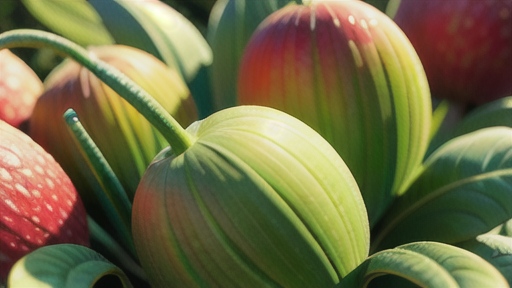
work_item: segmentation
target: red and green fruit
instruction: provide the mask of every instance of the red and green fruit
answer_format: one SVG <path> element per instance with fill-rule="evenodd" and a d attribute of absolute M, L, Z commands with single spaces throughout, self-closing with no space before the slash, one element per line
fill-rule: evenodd
<path fill-rule="evenodd" d="M 238 83 L 238 103 L 269 106 L 286 112 L 303 121 L 321 134 L 337 151 L 347 164 L 361 189 L 372 225 L 380 217 L 395 195 L 400 194 L 420 164 L 428 141 L 431 117 L 431 106 L 427 80 L 418 57 L 405 35 L 389 17 L 370 5 L 360 1 L 312 1 L 307 5 L 289 4 L 265 19 L 254 33 L 248 44 L 241 62 Z"/>

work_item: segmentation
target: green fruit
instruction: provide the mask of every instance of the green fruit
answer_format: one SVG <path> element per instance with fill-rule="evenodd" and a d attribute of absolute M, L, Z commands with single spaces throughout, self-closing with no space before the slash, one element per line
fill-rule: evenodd
<path fill-rule="evenodd" d="M 369 226 L 365 207 L 357 185 L 348 168 L 330 145 L 313 130 L 295 118 L 274 109 L 254 106 L 242 106 L 224 110 L 191 125 L 187 130 L 194 142 L 184 153 L 176 155 L 171 148 L 164 149 L 148 168 L 137 190 L 133 208 L 132 229 L 138 255 L 152 285 L 162 287 L 331 287 L 363 261 L 368 256 Z"/>

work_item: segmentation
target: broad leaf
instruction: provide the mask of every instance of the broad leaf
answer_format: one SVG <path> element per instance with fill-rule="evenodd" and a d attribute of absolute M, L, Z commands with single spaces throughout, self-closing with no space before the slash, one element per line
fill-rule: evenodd
<path fill-rule="evenodd" d="M 433 242 L 417 242 L 397 247 L 392 249 L 379 252 L 371 256 L 342 280 L 336 287 L 341 288 L 353 288 L 366 287 L 374 278 L 378 283 L 380 276 L 389 275 L 394 275 L 409 281 L 409 283 L 399 282 L 407 287 L 417 287 L 416 284 L 422 287 L 437 288 L 461 287 L 468 288 L 473 287 L 477 288 L 486 287 L 509 287 L 505 279 L 495 268 L 480 257 L 463 249 L 445 244 Z"/>
<path fill-rule="evenodd" d="M 474 239 L 463 243 L 458 246 L 468 250 L 478 255 L 496 267 L 506 279 L 511 286 L 512 284 L 512 237 L 500 235 L 486 234 L 478 236 Z"/>
<path fill-rule="evenodd" d="M 92 45 L 100 45 L 113 44 L 113 39 L 104 27 L 100 17 L 87 1 L 83 0 L 65 1 L 43 0 L 22 0 L 22 2 L 31 14 L 43 24 L 55 32 L 83 46 Z"/>
<path fill-rule="evenodd" d="M 504 127 L 493 127 L 480 130 L 455 138 L 441 147 L 425 161 L 424 170 L 404 195 L 398 198 L 388 211 L 386 216 L 375 230 L 376 236 L 373 243 L 373 252 L 411 242 L 428 240 L 453 244 L 471 239 L 494 228 L 512 217 L 512 157 L 512 128 Z"/>
<path fill-rule="evenodd" d="M 13 267 L 9 275 L 8 282 L 8 287 L 13 288 L 24 288 L 29 287 L 33 288 L 44 287 L 75 288 L 88 288 L 99 282 L 103 278 L 109 278 L 109 287 L 112 287 L 112 283 L 118 284 L 116 287 L 132 288 L 132 286 L 123 271 L 111 263 L 102 256 L 89 248 L 83 246 L 71 244 L 60 244 L 40 248 L 20 259 Z"/>

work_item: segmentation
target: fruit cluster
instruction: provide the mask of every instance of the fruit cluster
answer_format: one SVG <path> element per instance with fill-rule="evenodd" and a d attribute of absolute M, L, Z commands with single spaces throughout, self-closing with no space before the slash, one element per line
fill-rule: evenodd
<path fill-rule="evenodd" d="M 24 7 L 56 33 L 29 29 L 13 29 L 0 35 L 0 287 L 288 287 L 508 287 L 512 286 L 512 20 L 512 0 L 450 1 L 390 0 L 385 12 L 359 0 L 231 0 L 190 2 L 210 14 L 205 38 L 188 18 L 161 1 L 37 1 L 23 0 Z M 10 48 L 48 48 L 66 57 L 43 81 Z"/>

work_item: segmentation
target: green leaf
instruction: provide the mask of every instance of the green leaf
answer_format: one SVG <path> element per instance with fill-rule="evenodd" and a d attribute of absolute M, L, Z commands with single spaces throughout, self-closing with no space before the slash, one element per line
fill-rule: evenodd
<path fill-rule="evenodd" d="M 376 236 L 372 249 L 376 251 L 415 241 L 423 241 L 427 240 L 453 244 L 471 239 L 494 228 L 512 217 L 512 206 L 506 203 L 512 203 L 512 128 L 504 127 L 493 127 L 479 130 L 456 138 L 443 145 L 426 160 L 424 170 L 404 195 L 397 199 L 374 232 Z"/>
<path fill-rule="evenodd" d="M 468 250 L 480 256 L 494 266 L 506 279 L 511 286 L 512 284 L 512 237 L 503 236 L 503 235 L 484 234 L 478 236 L 474 239 L 463 243 L 457 246 Z"/>
<path fill-rule="evenodd" d="M 512 127 L 512 96 L 502 98 L 478 107 L 466 116 L 463 119 L 455 128 L 453 133 L 453 137 L 459 136 L 465 134 L 484 128 L 496 126 L 501 126 Z"/>
<path fill-rule="evenodd" d="M 96 252 L 84 246 L 69 244 L 59 244 L 40 248 L 28 254 L 16 262 L 9 274 L 8 283 L 8 287 L 13 288 L 24 288 L 28 287 L 35 288 L 41 287 L 76 288 L 90 288 L 104 277 L 115 278 L 116 287 L 132 288 L 132 286 L 123 271 Z M 109 286 L 112 287 L 111 282 Z"/>
<path fill-rule="evenodd" d="M 22 0 L 22 2 L 31 14 L 43 24 L 55 32 L 83 46 L 92 45 L 102 45 L 113 44 L 112 38 L 103 25 L 101 19 L 88 2 L 84 0 L 65 1 L 43 0 Z"/>
<path fill-rule="evenodd" d="M 417 242 L 382 251 L 371 256 L 342 280 L 337 286 L 338 288 L 351 287 L 349 288 L 367 287 L 369 282 L 378 277 L 386 275 L 396 275 L 422 287 L 437 288 L 461 287 L 468 288 L 473 287 L 477 288 L 486 287 L 509 287 L 505 279 L 494 267 L 478 256 L 461 248 L 445 244 L 433 242 Z"/>
<path fill-rule="evenodd" d="M 447 114 L 437 132 L 434 136 L 430 144 L 425 158 L 447 141 L 454 138 L 480 129 L 497 126 L 501 126 L 512 127 L 512 96 L 508 96 L 488 103 L 478 107 L 465 115 L 465 108 L 458 103 L 450 102 Z M 437 110 L 442 109 L 438 112 L 443 112 L 444 107 L 440 104 Z M 434 111 L 434 119 L 435 117 L 437 111 Z"/>

